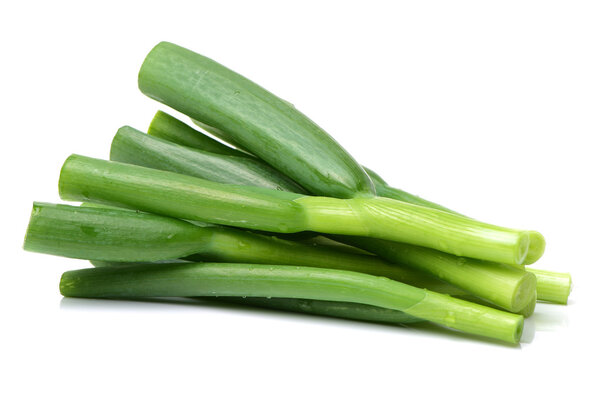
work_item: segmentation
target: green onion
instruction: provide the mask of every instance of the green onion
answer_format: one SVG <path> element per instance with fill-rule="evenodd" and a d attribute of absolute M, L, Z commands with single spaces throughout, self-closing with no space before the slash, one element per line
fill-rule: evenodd
<path fill-rule="evenodd" d="M 143 93 L 195 119 L 211 132 L 252 152 L 312 193 L 341 198 L 351 198 L 359 194 L 373 196 L 375 192 L 371 181 L 359 164 L 322 129 L 288 103 L 240 75 L 205 57 L 171 43 L 163 42 L 155 46 L 145 59 L 138 76 L 138 86 Z"/>
<path fill-rule="evenodd" d="M 564 273 L 548 271 L 530 268 L 527 268 L 527 271 L 534 273 L 537 279 L 537 287 L 538 299 L 545 301 L 563 304 L 567 304 L 568 298 L 570 294 L 572 284 L 571 275 L 568 273 Z"/>
<path fill-rule="evenodd" d="M 78 207 L 35 202 L 23 246 L 27 250 L 89 260 L 101 267 L 67 272 L 61 277 L 60 290 L 65 297 L 101 298 L 176 297 L 206 298 L 284 310 L 387 323 L 403 323 L 424 320 L 480 336 L 518 344 L 523 330 L 523 316 L 532 315 L 538 295 L 566 304 L 571 284 L 570 275 L 524 268 L 542 257 L 546 242 L 539 232 L 506 228 L 484 223 L 389 186 L 382 178 L 360 166 L 331 136 L 291 105 L 242 76 L 209 59 L 178 46 L 163 41 L 150 52 L 140 70 L 138 81 L 141 92 L 190 116 L 196 124 L 236 148 L 198 134 L 187 125 L 163 113 L 157 113 L 147 135 L 128 126 L 122 127 L 112 141 L 110 162 L 72 154 L 65 162 L 60 173 L 59 192 L 62 199 L 87 202 Z M 345 247 L 315 244 L 319 233 L 344 243 Z M 312 243 L 297 240 L 310 234 Z M 279 238 L 288 234 L 296 242 Z"/>
<path fill-rule="evenodd" d="M 65 272 L 61 278 L 60 289 L 63 295 L 69 297 L 103 298 L 168 297 L 212 296 L 283 297 L 332 301 L 355 302 L 405 312 L 410 315 L 461 331 L 514 343 L 519 341 L 523 326 L 523 317 L 410 286 L 385 278 L 355 272 L 307 267 L 268 265 L 208 263 L 155 264 L 120 267 L 94 268 Z"/>
<path fill-rule="evenodd" d="M 221 184 L 193 177 L 131 165 L 73 155 L 66 160 L 62 168 L 59 183 L 59 191 L 62 198 L 67 200 L 96 202 L 104 204 L 127 207 L 180 218 L 273 232 L 288 233 L 310 231 L 335 234 L 367 236 L 405 242 L 477 258 L 520 263 L 527 251 L 529 237 L 526 232 L 497 227 L 444 212 L 384 198 L 363 198 L 341 199 L 307 196 L 268 189 Z"/>
<path fill-rule="evenodd" d="M 279 298 L 239 297 L 193 297 L 199 300 L 217 300 L 221 302 L 230 303 L 247 306 L 316 315 L 361 321 L 391 324 L 409 324 L 422 321 L 423 320 L 400 311 L 351 302 L 342 302 L 293 298 Z M 90 262 L 96 267 L 104 268 L 109 267 L 129 267 L 137 265 L 148 265 L 148 263 L 98 261 L 94 260 Z M 179 263 L 189 263 L 189 261 L 179 260 L 168 260 L 160 263 L 174 264 Z M 530 316 L 523 313 L 518 313 L 526 317 Z M 461 296 L 457 297 L 466 300 Z"/>

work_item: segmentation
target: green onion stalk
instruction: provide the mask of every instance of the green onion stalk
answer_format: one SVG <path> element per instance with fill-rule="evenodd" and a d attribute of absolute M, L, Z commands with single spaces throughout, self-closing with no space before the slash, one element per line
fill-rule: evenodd
<path fill-rule="evenodd" d="M 291 312 L 339 318 L 359 321 L 400 325 L 412 324 L 423 320 L 401 311 L 352 302 L 343 302 L 294 298 L 229 297 L 225 296 L 218 297 L 196 296 L 187 299 L 190 300 L 209 301 L 247 306 L 255 308 L 263 308 Z M 189 261 L 181 260 L 167 260 L 153 263 L 133 262 L 118 262 L 91 260 L 92 265 L 99 268 L 112 267 L 128 267 L 140 265 L 159 264 L 189 264 Z M 531 316 L 524 310 L 520 314 L 526 317 Z"/>
<path fill-rule="evenodd" d="M 565 273 L 535 269 L 531 268 L 527 268 L 528 271 L 536 274 L 537 284 L 538 299 L 548 302 L 562 304 L 566 304 L 572 288 L 572 281 L 570 273 Z"/>
<path fill-rule="evenodd" d="M 404 312 L 409 315 L 464 332 L 500 340 L 511 343 L 518 343 L 523 329 L 523 316 L 509 313 L 411 286 L 386 278 L 350 271 L 282 265 L 209 263 L 178 263 L 174 264 L 152 264 L 121 267 L 91 268 L 63 273 L 60 284 L 61 293 L 67 297 L 100 298 L 175 297 L 212 296 L 259 297 L 265 298 L 280 297 L 330 301 L 353 302 Z"/>
<path fill-rule="evenodd" d="M 525 232 L 498 227 L 441 211 L 384 198 L 362 198 L 342 199 L 312 196 L 256 187 L 222 184 L 190 176 L 117 162 L 100 160 L 72 154 L 63 164 L 59 181 L 59 195 L 65 200 L 94 202 L 128 208 L 185 219 L 280 233 L 291 233 L 304 231 L 380 238 L 434 248 L 459 255 L 498 261 L 520 261 L 527 252 L 529 235 Z"/>

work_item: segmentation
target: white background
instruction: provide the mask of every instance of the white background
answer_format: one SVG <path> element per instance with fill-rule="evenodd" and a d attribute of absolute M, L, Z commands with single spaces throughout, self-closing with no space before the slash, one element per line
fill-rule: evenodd
<path fill-rule="evenodd" d="M 0 396 L 5 399 L 44 398 L 80 399 L 163 398 L 492 398 L 597 398 L 599 242 L 598 148 L 600 93 L 600 14 L 597 2 L 561 1 L 479 1 L 331 3 L 304 1 L 295 3 L 169 2 L 112 3 L 8 2 L 0 7 L 0 82 L 2 114 L 2 250 L 0 359 L 3 369 Z M 146 53 L 162 39 L 174 42 L 213 58 L 288 100 L 322 126 L 362 162 L 399 187 L 488 222 L 542 231 L 549 246 L 538 267 L 571 272 L 575 286 L 568 306 L 541 305 L 528 325 L 524 344 L 514 347 L 439 331 L 426 331 L 271 312 L 209 306 L 66 300 L 57 291 L 61 272 L 89 266 L 86 262 L 28 253 L 20 250 L 32 200 L 58 202 L 57 179 L 62 161 L 71 153 L 107 158 L 111 137 L 124 123 L 145 130 L 158 105 L 137 91 L 136 75 Z"/>

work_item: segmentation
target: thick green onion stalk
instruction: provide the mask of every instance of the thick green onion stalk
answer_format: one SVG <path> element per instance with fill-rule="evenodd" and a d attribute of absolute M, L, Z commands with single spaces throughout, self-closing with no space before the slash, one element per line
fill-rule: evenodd
<path fill-rule="evenodd" d="M 270 309 L 291 312 L 367 322 L 400 325 L 412 324 L 424 320 L 400 311 L 352 302 L 329 301 L 298 298 L 285 298 L 235 297 L 222 296 L 218 297 L 204 296 L 194 296 L 186 300 L 208 301 L 246 306 L 255 308 Z M 182 260 L 171 260 L 170 262 L 142 263 L 131 263 L 100 261 L 91 261 L 95 267 L 129 267 L 138 265 L 190 263 Z M 524 310 L 521 314 L 526 317 L 531 316 Z"/>
<path fill-rule="evenodd" d="M 414 287 L 386 278 L 349 271 L 307 267 L 280 265 L 208 263 L 178 263 L 174 264 L 152 264 L 121 267 L 91 268 L 63 273 L 60 284 L 61 293 L 67 297 L 104 298 L 220 296 L 253 297 L 280 297 L 330 301 L 353 302 L 405 312 L 412 316 L 469 333 L 518 344 L 523 328 L 523 316 L 509 313 Z"/>
<path fill-rule="evenodd" d="M 519 261 L 527 252 L 529 237 L 526 232 L 493 226 L 441 211 L 384 198 L 360 198 L 344 199 L 310 196 L 256 187 L 228 185 L 180 174 L 132 165 L 73 155 L 64 162 L 59 181 L 59 193 L 64 200 L 85 201 L 127 207 L 178 218 L 280 233 L 308 231 L 356 236 L 367 236 L 434 248 L 459 255 L 498 261 Z"/>
<path fill-rule="evenodd" d="M 548 271 L 530 268 L 526 269 L 536 275 L 537 283 L 538 300 L 561 304 L 566 304 L 572 288 L 572 282 L 571 275 L 567 273 Z"/>
<path fill-rule="evenodd" d="M 138 81 L 140 90 L 145 94 L 176 109 L 202 123 L 221 137 L 234 141 L 297 182 L 305 181 L 309 186 L 301 185 L 312 193 L 325 194 L 332 197 L 352 198 L 358 193 L 374 196 L 373 184 L 364 171 L 346 151 L 339 146 L 335 140 L 308 118 L 284 101 L 242 76 L 207 58 L 171 43 L 163 42 L 153 48 L 146 58 L 139 72 Z M 300 158 L 292 153 L 308 149 Z"/>

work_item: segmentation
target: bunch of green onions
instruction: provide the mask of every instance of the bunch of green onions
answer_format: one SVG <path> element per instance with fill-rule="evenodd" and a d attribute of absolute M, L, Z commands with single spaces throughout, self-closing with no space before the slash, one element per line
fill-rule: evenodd
<path fill-rule="evenodd" d="M 529 268 L 544 254 L 545 238 L 537 231 L 512 229 L 480 222 L 386 184 L 380 176 L 357 163 L 335 140 L 291 105 L 242 76 L 205 57 L 165 41 L 151 50 L 140 70 L 138 82 L 141 92 L 190 117 L 196 126 L 222 140 L 218 141 L 159 110 L 146 133 L 127 126 L 120 128 L 113 139 L 109 162 L 73 154 L 65 162 L 60 173 L 59 194 L 63 200 L 82 202 L 79 206 L 35 202 L 23 246 L 26 250 L 91 261 L 92 267 L 63 273 L 59 289 L 64 296 L 89 298 L 198 297 L 276 309 L 391 324 L 405 324 L 426 321 L 470 333 L 512 343 L 520 341 L 524 319 L 533 313 L 537 301 L 566 304 L 571 289 L 571 275 Z"/>

